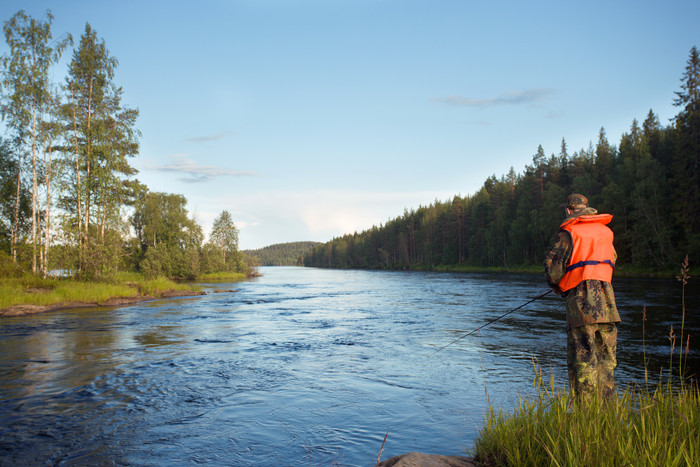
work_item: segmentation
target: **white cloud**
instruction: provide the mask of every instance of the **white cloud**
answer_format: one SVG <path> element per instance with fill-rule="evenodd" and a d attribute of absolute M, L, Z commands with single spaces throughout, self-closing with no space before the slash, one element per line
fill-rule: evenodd
<path fill-rule="evenodd" d="M 240 231 L 241 249 L 259 248 L 272 244 L 306 240 L 326 242 L 336 237 L 366 230 L 402 215 L 405 209 L 414 209 L 431 204 L 437 199 L 442 200 L 451 199 L 455 193 L 426 191 L 408 192 L 373 192 L 342 190 L 320 190 L 300 192 L 282 191 L 239 194 L 234 197 L 223 197 L 196 201 L 198 208 L 206 204 L 208 213 L 199 212 L 199 219 L 207 233 L 213 220 L 224 209 L 229 210 Z"/>
<path fill-rule="evenodd" d="M 477 99 L 455 95 L 451 95 L 445 98 L 432 98 L 433 101 L 457 106 L 470 107 L 478 107 L 480 108 L 504 105 L 513 105 L 532 104 L 544 101 L 556 91 L 546 88 L 536 88 L 522 91 L 509 91 L 493 98 L 485 98 Z"/>
<path fill-rule="evenodd" d="M 190 142 L 198 143 L 205 142 L 214 141 L 226 138 L 234 134 L 234 132 L 229 130 L 230 131 L 225 131 L 221 133 L 212 135 L 207 135 L 195 137 L 191 137 L 184 140 Z"/>
<path fill-rule="evenodd" d="M 252 172 L 238 171 L 215 166 L 203 165 L 193 161 L 188 157 L 192 154 L 178 154 L 169 156 L 174 160 L 170 163 L 161 165 L 146 165 L 145 170 L 167 173 L 183 174 L 188 176 L 179 178 L 180 181 L 187 183 L 200 183 L 207 182 L 217 177 L 226 177 L 255 176 L 256 174 Z"/>

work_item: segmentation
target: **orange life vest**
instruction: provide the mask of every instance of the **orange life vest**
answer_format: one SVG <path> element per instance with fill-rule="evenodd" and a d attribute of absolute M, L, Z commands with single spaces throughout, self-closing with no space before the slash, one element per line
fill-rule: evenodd
<path fill-rule="evenodd" d="M 598 280 L 611 283 L 614 267 L 615 251 L 613 245 L 613 231 L 606 225 L 613 219 L 611 214 L 599 214 L 597 215 L 583 215 L 567 220 L 559 228 L 566 231 L 571 235 L 573 247 L 570 260 L 567 265 L 566 272 L 558 285 L 563 292 L 575 287 L 584 280 Z"/>

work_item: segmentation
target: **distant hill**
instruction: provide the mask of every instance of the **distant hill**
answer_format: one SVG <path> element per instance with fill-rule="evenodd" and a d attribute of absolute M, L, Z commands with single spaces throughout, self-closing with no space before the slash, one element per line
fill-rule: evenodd
<path fill-rule="evenodd" d="M 243 252 L 246 256 L 257 257 L 261 266 L 290 266 L 301 265 L 301 258 L 314 247 L 321 244 L 319 242 L 305 241 L 300 242 L 294 242 L 271 245 L 263 248 L 251 250 L 244 250 Z"/>

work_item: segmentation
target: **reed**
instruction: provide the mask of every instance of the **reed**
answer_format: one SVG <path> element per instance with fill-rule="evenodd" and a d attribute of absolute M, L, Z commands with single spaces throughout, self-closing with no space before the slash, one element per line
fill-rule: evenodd
<path fill-rule="evenodd" d="M 544 385 L 541 378 L 536 378 L 537 396 L 532 398 L 521 398 L 513 413 L 506 413 L 490 405 L 486 413 L 483 427 L 470 453 L 480 465 L 529 465 L 534 466 L 551 465 L 610 466 L 629 465 L 700 465 L 700 391 L 697 384 L 684 384 L 670 391 L 664 384 L 652 391 L 639 388 L 629 389 L 608 400 L 603 397 L 595 396 L 584 402 L 574 402 L 569 394 L 557 390 L 552 383 Z"/>
<path fill-rule="evenodd" d="M 697 382 L 685 377 L 684 361 L 688 356 L 689 339 L 686 344 L 684 360 L 682 337 L 677 379 L 672 378 L 676 337 L 672 328 L 669 337 L 671 353 L 666 384 L 661 381 L 655 386 L 631 387 L 608 399 L 597 393 L 585 400 L 573 399 L 568 391 L 562 391 L 555 387 L 553 374 L 547 384 L 544 380 L 541 369 L 534 359 L 536 397 L 521 397 L 514 411 L 507 413 L 500 409 L 496 410 L 490 401 L 484 417 L 484 426 L 480 431 L 469 454 L 482 466 L 510 465 L 539 466 L 545 465 L 608 466 L 632 465 L 637 466 L 673 466 L 700 465 L 700 389 Z M 685 285 L 689 277 L 687 257 L 678 279 Z M 685 303 L 683 299 L 681 333 L 683 337 L 685 319 Z M 646 353 L 644 349 L 644 378 L 648 384 Z M 646 316 L 646 308 L 643 313 L 643 327 Z"/>

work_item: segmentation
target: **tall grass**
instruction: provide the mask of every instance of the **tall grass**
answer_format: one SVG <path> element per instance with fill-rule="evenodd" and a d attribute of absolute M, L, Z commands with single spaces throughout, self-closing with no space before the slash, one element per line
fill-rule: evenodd
<path fill-rule="evenodd" d="M 200 281 L 244 281 L 247 277 L 245 273 L 233 272 L 218 272 L 216 273 L 209 273 L 200 275 L 197 280 Z"/>
<path fill-rule="evenodd" d="M 670 391 L 664 384 L 653 391 L 645 389 L 629 389 L 610 399 L 595 395 L 585 402 L 572 400 L 570 394 L 558 391 L 552 382 L 544 385 L 541 375 L 536 379 L 537 397 L 521 399 L 513 413 L 504 413 L 490 405 L 485 416 L 485 423 L 470 453 L 480 465 L 542 466 L 549 465 L 604 466 L 639 465 L 700 465 L 700 391 L 697 384 L 684 384 Z"/>
<path fill-rule="evenodd" d="M 50 305 L 65 302 L 101 303 L 111 298 L 135 297 L 139 295 L 138 289 L 123 284 L 95 283 L 60 280 L 45 280 L 40 284 L 28 284 L 20 279 L 10 281 L 6 280 L 0 285 L 0 308 L 16 305 L 28 304 L 37 305 Z"/>
<path fill-rule="evenodd" d="M 143 275 L 136 273 L 120 273 L 106 282 L 86 282 L 67 279 L 42 279 L 29 275 L 19 278 L 5 278 L 0 283 L 0 309 L 15 305 L 52 305 L 67 302 L 95 303 L 99 304 L 113 298 L 131 298 L 141 296 L 153 296 L 158 297 L 161 293 L 172 290 L 190 290 L 197 287 L 186 284 L 180 284 L 165 278 L 146 280 Z"/>
<path fill-rule="evenodd" d="M 490 403 L 484 418 L 484 425 L 469 452 L 479 464 L 487 466 L 503 465 L 524 466 L 622 466 L 673 466 L 700 465 L 700 389 L 697 382 L 684 377 L 684 365 L 682 336 L 677 380 L 673 378 L 675 334 L 672 328 L 669 337 L 671 350 L 667 383 L 659 382 L 657 386 L 632 387 L 608 399 L 597 393 L 584 400 L 573 399 L 570 393 L 556 389 L 552 375 L 548 384 L 544 382 L 541 369 L 533 359 L 537 397 L 521 397 L 516 408 L 510 414 L 496 409 Z M 684 287 L 689 277 L 687 257 L 678 276 Z M 645 383 L 648 383 L 645 343 L 643 336 Z M 685 316 L 685 303 L 683 294 L 681 336 L 684 332 Z M 685 361 L 688 358 L 689 339 L 685 347 Z M 646 308 L 643 313 L 643 334 L 646 315 Z"/>

